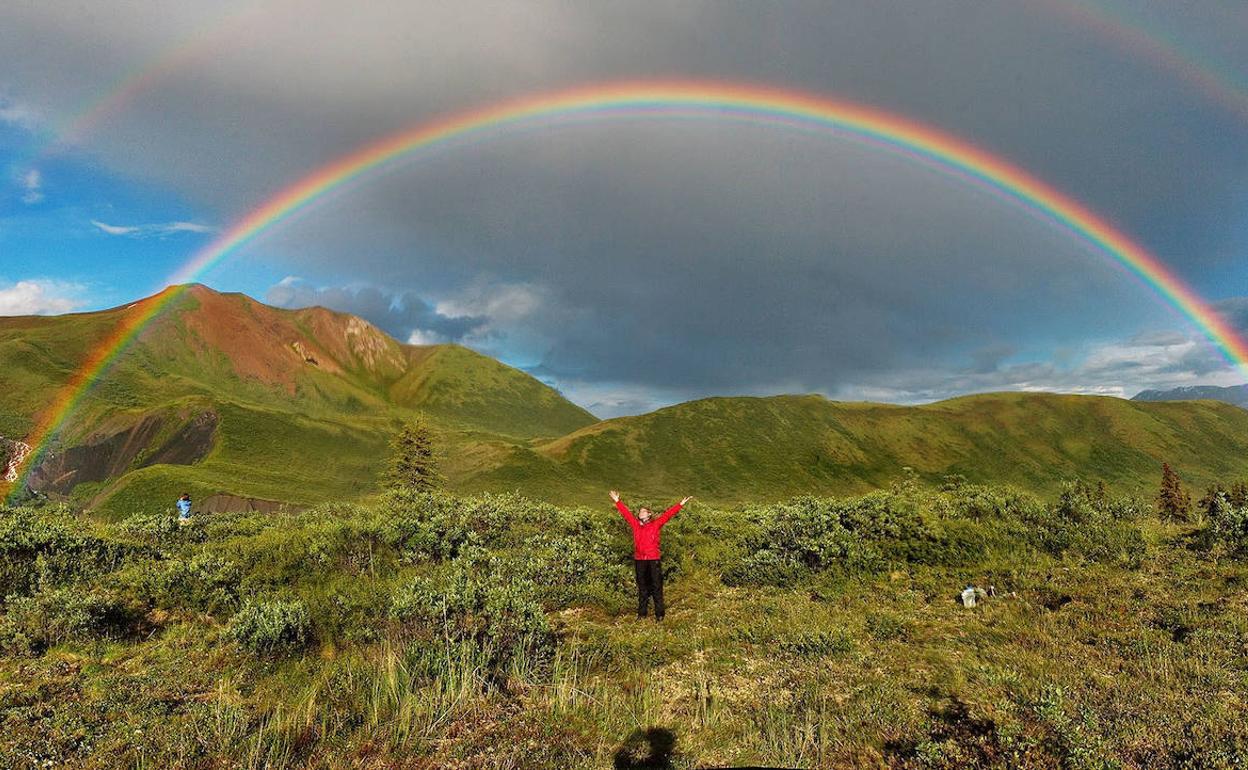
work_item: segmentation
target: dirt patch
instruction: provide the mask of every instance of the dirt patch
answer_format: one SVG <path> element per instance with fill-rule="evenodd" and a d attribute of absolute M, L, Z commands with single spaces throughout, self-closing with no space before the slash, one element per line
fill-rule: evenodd
<path fill-rule="evenodd" d="M 331 356 L 325 355 L 316 339 L 309 339 L 296 323 L 297 315 L 252 301 L 240 295 L 221 294 L 201 286 L 194 286 L 188 292 L 199 303 L 197 307 L 182 314 L 181 321 L 194 340 L 191 344 L 207 352 L 221 352 L 239 377 L 281 387 L 291 394 L 295 392 L 297 379 L 314 359 L 318 368 L 334 374 L 342 374 L 342 368 Z"/>
<path fill-rule="evenodd" d="M 220 493 L 204 498 L 194 504 L 194 511 L 202 513 L 229 513 L 250 512 L 273 513 L 282 511 L 293 512 L 302 510 L 306 507 L 281 502 L 255 498 L 242 497 L 225 493 Z"/>
<path fill-rule="evenodd" d="M 84 444 L 46 455 L 30 473 L 27 486 L 43 494 L 68 495 L 77 484 L 106 480 L 120 476 L 133 468 L 138 460 L 138 468 L 160 463 L 188 465 L 203 459 L 212 448 L 218 419 L 214 412 L 203 412 L 186 422 L 155 451 L 139 460 L 157 439 L 165 426 L 167 418 L 160 415 L 147 415 L 132 426 L 104 436 L 94 436 Z"/>

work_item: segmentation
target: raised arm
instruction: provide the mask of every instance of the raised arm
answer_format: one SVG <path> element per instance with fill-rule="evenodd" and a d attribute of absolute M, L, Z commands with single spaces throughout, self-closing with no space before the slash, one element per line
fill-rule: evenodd
<path fill-rule="evenodd" d="M 629 525 L 634 528 L 640 525 L 626 505 L 621 501 L 619 493 L 612 489 L 609 494 L 619 512 Z"/>
<path fill-rule="evenodd" d="M 658 525 L 663 525 L 684 507 L 687 503 L 694 498 L 691 496 L 687 496 L 678 503 L 668 509 L 655 520 Z"/>

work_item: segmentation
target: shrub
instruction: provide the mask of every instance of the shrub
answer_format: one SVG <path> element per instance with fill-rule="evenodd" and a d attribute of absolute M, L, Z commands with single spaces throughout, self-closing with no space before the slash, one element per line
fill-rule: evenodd
<path fill-rule="evenodd" d="M 202 538 L 191 537 L 191 524 L 179 524 L 177 514 L 164 510 L 159 511 L 134 514 L 122 521 L 118 528 L 122 532 L 148 544 L 168 546 L 183 542 L 194 541 L 202 542 Z"/>
<path fill-rule="evenodd" d="M 1248 554 L 1248 506 L 1234 506 L 1226 494 L 1218 493 L 1207 507 L 1208 520 L 1207 531 L 1215 543 L 1220 544 L 1230 555 L 1241 556 Z"/>
<path fill-rule="evenodd" d="M 245 649 L 256 654 L 266 654 L 301 648 L 309 642 L 311 637 L 311 625 L 308 610 L 302 601 L 272 600 L 248 604 L 233 617 L 227 628 L 227 635 Z"/>
<path fill-rule="evenodd" d="M 51 646 L 70 641 L 83 641 L 96 638 L 117 639 L 133 637 L 145 627 L 144 608 L 133 600 L 106 590 L 81 586 L 67 586 L 41 591 L 31 596 L 11 597 L 0 623 L 0 648 L 10 654 L 40 654 Z"/>
<path fill-rule="evenodd" d="M 374 641 L 381 638 L 391 603 L 391 597 L 385 582 L 369 578 L 351 577 L 336 581 L 329 588 L 321 601 L 317 601 L 311 608 L 319 629 L 332 637 L 354 641 Z"/>
<path fill-rule="evenodd" d="M 95 573 L 112 571 L 122 564 L 136 549 L 126 545 L 73 531 L 64 523 L 72 514 L 65 508 L 56 508 L 51 513 L 37 512 L 28 508 L 0 509 L 0 597 L 28 595 L 41 586 L 68 584 Z"/>
<path fill-rule="evenodd" d="M 1145 554 L 1146 544 L 1142 534 L 1133 522 L 1142 514 L 1142 505 L 1130 499 L 1110 499 L 1098 494 L 1086 485 L 1075 482 L 1064 486 L 1057 502 L 1045 508 L 1035 519 L 1028 521 L 1027 535 L 1035 546 L 1055 556 L 1075 555 L 1092 562 L 1114 562 L 1133 567 L 1138 565 Z"/>
<path fill-rule="evenodd" d="M 727 585 L 734 586 L 769 585 L 779 587 L 791 587 L 811 575 L 810 569 L 780 549 L 761 548 L 728 563 L 722 572 L 721 580 Z"/>
<path fill-rule="evenodd" d="M 553 649 L 553 640 L 542 608 L 526 582 L 508 579 L 495 571 L 481 571 L 459 568 L 439 580 L 421 577 L 414 578 L 395 591 L 390 612 L 391 618 L 400 624 L 406 635 L 428 640 L 447 639 L 472 642 L 485 656 L 496 673 L 517 656 L 524 655 L 541 660 L 547 660 Z"/>
<path fill-rule="evenodd" d="M 541 534 L 529 537 L 523 542 L 522 553 L 515 568 L 517 579 L 541 587 L 541 603 L 548 608 L 561 608 L 596 599 L 611 591 L 621 592 L 629 589 L 631 577 L 623 561 L 622 554 L 604 537 L 595 537 L 596 533 L 587 533 L 578 536 Z"/>
<path fill-rule="evenodd" d="M 454 559 L 466 547 L 496 543 L 508 529 L 511 520 L 515 513 L 511 504 L 520 500 L 516 496 L 500 495 L 485 495 L 474 498 L 461 499 L 442 494 L 401 489 L 388 492 L 381 504 L 387 520 L 383 538 L 410 561 Z"/>
<path fill-rule="evenodd" d="M 198 552 L 188 558 L 177 558 L 149 565 L 141 578 L 142 589 L 154 605 L 167 609 L 182 608 L 211 613 L 237 609 L 242 575 L 236 564 L 210 552 Z"/>

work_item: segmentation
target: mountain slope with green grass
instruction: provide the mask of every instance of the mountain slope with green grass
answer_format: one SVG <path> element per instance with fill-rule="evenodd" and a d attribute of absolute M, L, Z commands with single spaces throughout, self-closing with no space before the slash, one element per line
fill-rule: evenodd
<path fill-rule="evenodd" d="M 56 436 L 30 481 L 36 489 L 71 495 L 76 501 L 116 512 L 148 500 L 162 501 L 184 489 L 200 497 L 217 492 L 302 504 L 357 497 L 375 490 L 389 439 L 399 421 L 423 412 L 438 431 L 448 457 L 471 456 L 475 444 L 524 445 L 532 439 L 554 437 L 595 422 L 595 418 L 523 372 L 456 345 L 405 346 L 357 317 L 318 308 L 291 311 L 270 307 L 239 294 L 223 294 L 199 285 L 172 299 L 93 385 Z M 0 319 L 0 369 L 8 374 L 0 398 L 0 437 L 28 437 L 38 417 L 84 362 L 128 316 L 166 299 L 160 295 L 124 307 L 95 313 Z M 172 452 L 167 443 L 209 423 L 213 429 L 196 433 L 199 451 Z M 452 480 L 460 466 L 447 462 Z"/>
<path fill-rule="evenodd" d="M 1010 484 L 1037 491 L 1051 491 L 1066 479 L 1101 480 L 1121 491 L 1152 493 L 1162 461 L 1171 463 L 1194 486 L 1248 475 L 1248 411 L 1213 402 L 1140 403 L 1115 398 L 1034 393 L 996 393 L 971 396 L 915 407 L 830 401 L 818 396 L 715 398 L 681 404 L 648 414 L 605 421 L 529 449 L 517 449 L 476 481 L 482 485 L 512 486 L 528 494 L 541 495 L 544 484 L 559 497 L 592 503 L 594 496 L 579 491 L 614 486 L 658 502 L 687 493 L 720 502 L 779 499 L 798 494 L 847 494 L 878 488 L 901 478 L 908 467 L 921 479 L 939 483 L 946 476 L 960 475 L 971 481 Z"/>

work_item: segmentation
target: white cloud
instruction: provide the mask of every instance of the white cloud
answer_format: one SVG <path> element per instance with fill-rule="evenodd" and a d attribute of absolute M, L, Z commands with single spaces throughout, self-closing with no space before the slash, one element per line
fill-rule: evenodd
<path fill-rule="evenodd" d="M 80 297 L 83 290 L 83 286 L 55 281 L 37 280 L 24 280 L 0 289 L 0 316 L 59 314 L 69 312 L 81 307 L 85 304 Z"/>
<path fill-rule="evenodd" d="M 445 336 L 436 332 L 422 329 L 413 329 L 410 334 L 407 340 L 407 344 L 412 345 L 427 345 L 442 344 L 449 341 Z"/>
<path fill-rule="evenodd" d="M 442 300 L 436 303 L 435 311 L 448 317 L 481 316 L 500 324 L 519 321 L 533 313 L 542 303 L 541 291 L 530 284 L 502 284 L 498 285 L 479 285 L 468 290 L 456 297 Z"/>
<path fill-rule="evenodd" d="M 22 202 L 28 204 L 33 204 L 41 202 L 44 198 L 42 190 L 42 177 L 41 172 L 37 169 L 29 169 L 21 178 L 20 182 L 23 189 Z"/>
<path fill-rule="evenodd" d="M 213 232 L 215 228 L 197 223 L 180 221 L 134 225 L 115 225 L 92 219 L 91 224 L 104 233 L 115 236 L 126 236 L 135 238 L 164 237 L 181 233 L 194 233 L 201 234 Z"/>
<path fill-rule="evenodd" d="M 134 233 L 138 229 L 135 227 L 117 226 L 111 225 L 95 220 L 91 220 L 91 224 L 107 234 L 114 235 L 129 235 Z"/>

